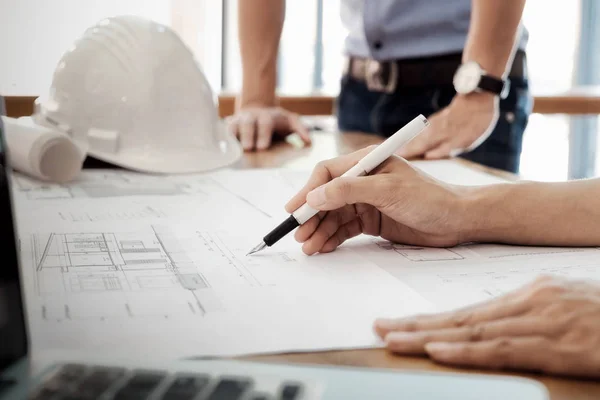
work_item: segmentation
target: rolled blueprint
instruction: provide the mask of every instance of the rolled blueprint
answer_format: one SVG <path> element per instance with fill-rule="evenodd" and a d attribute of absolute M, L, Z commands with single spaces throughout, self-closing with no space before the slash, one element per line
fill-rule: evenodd
<path fill-rule="evenodd" d="M 23 173 L 42 180 L 57 183 L 65 183 L 75 178 L 82 168 L 85 154 L 71 139 L 67 134 L 38 125 L 29 116 L 16 119 L 2 116 L 4 122 L 6 142 L 12 168 Z"/>

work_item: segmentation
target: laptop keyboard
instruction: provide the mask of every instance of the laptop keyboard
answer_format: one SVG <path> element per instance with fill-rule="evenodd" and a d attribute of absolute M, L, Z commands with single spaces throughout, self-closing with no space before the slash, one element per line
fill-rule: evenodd
<path fill-rule="evenodd" d="M 156 399 L 169 400 L 299 400 L 302 393 L 302 384 L 295 382 L 283 382 L 276 393 L 253 393 L 253 378 L 240 376 L 212 377 L 208 375 L 184 372 L 172 374 L 162 371 L 140 370 L 128 370 L 124 368 L 75 364 L 65 364 L 47 380 L 37 387 L 28 399 L 33 400 L 93 400 L 97 399 L 130 400 Z"/>
<path fill-rule="evenodd" d="M 168 388 L 161 398 L 165 400 L 193 399 L 198 393 L 203 391 L 208 385 L 210 381 L 210 378 L 206 376 L 190 375 L 177 375 L 169 385 Z"/>

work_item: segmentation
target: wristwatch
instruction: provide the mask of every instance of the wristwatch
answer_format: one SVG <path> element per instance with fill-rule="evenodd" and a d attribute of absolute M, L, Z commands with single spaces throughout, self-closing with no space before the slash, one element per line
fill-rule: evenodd
<path fill-rule="evenodd" d="M 502 99 L 506 98 L 508 94 L 510 86 L 509 80 L 495 77 L 487 74 L 485 70 L 475 61 L 469 61 L 462 64 L 457 70 L 453 79 L 453 84 L 457 93 L 462 94 L 466 94 L 483 91 L 492 93 L 499 96 Z"/>

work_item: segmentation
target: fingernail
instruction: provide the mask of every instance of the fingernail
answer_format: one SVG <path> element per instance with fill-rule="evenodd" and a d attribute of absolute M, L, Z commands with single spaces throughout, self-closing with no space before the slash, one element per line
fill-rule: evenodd
<path fill-rule="evenodd" d="M 312 207 L 317 207 L 321 206 L 326 203 L 326 199 L 325 190 L 324 186 L 321 186 L 308 193 L 307 198 L 307 203 Z"/>
<path fill-rule="evenodd" d="M 299 239 L 301 238 L 300 237 L 298 231 L 299 233 L 299 230 L 296 230 L 295 234 L 294 232 L 294 238 L 296 241 L 296 242 L 300 243 L 304 243 L 304 241 Z"/>
<path fill-rule="evenodd" d="M 310 256 L 314 254 L 314 252 L 313 251 L 309 251 L 309 246 L 306 241 L 302 246 L 302 250 L 306 255 Z"/>
<path fill-rule="evenodd" d="M 425 350 L 429 353 L 443 353 L 449 351 L 450 351 L 456 346 L 450 343 L 440 342 L 431 342 L 426 344 L 425 345 Z"/>

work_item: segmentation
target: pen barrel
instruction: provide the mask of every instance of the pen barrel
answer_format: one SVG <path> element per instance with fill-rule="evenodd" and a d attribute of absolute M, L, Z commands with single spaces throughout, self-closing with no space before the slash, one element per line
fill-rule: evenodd
<path fill-rule="evenodd" d="M 396 152 L 396 151 L 409 142 L 429 125 L 428 121 L 423 115 L 419 115 L 375 148 L 368 154 L 364 158 L 359 161 L 359 164 L 366 174 L 368 174 Z"/>
<path fill-rule="evenodd" d="M 319 211 L 311 207 L 306 203 L 305 203 L 292 214 L 296 221 L 301 225 L 303 224 L 319 212 Z"/>
<path fill-rule="evenodd" d="M 300 225 L 299 223 L 293 215 L 291 215 L 283 222 L 267 235 L 263 238 L 263 242 L 268 246 L 271 246 L 291 232 Z"/>
<path fill-rule="evenodd" d="M 367 174 L 367 172 L 363 166 L 361 160 L 354 166 L 343 174 L 342 175 L 341 177 L 358 177 L 363 176 Z"/>

